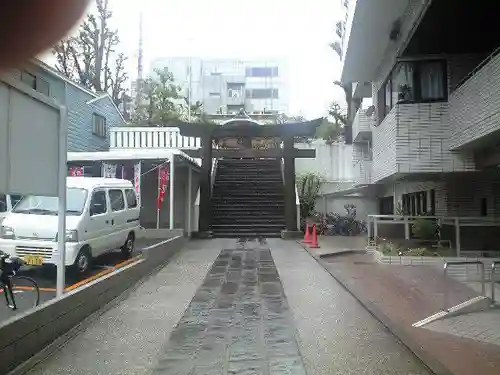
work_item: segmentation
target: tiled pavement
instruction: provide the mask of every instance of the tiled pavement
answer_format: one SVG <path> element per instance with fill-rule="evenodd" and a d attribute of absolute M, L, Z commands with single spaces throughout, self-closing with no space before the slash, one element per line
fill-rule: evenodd
<path fill-rule="evenodd" d="M 341 283 L 379 318 L 394 331 L 396 331 L 399 338 L 414 350 L 438 373 L 460 375 L 500 375 L 500 346 L 491 344 L 495 335 L 485 334 L 486 340 L 481 341 L 472 336 L 482 334 L 472 328 L 472 323 L 462 327 L 458 335 L 452 334 L 444 328 L 451 328 L 451 324 L 465 323 L 465 317 L 455 318 L 445 325 L 438 323 L 428 328 L 413 328 L 412 324 L 441 310 L 443 306 L 443 295 L 444 283 L 448 283 L 450 305 L 455 305 L 477 295 L 474 291 L 453 280 L 444 280 L 442 274 L 432 267 L 416 266 L 384 265 L 369 261 L 369 255 L 352 255 L 333 257 L 322 263 L 330 272 Z M 490 330 L 498 329 L 498 326 L 492 325 Z M 475 314 L 473 319 L 480 318 Z"/>
<path fill-rule="evenodd" d="M 425 329 L 451 334 L 461 337 L 479 341 L 489 344 L 499 345 L 498 349 L 500 352 L 500 309 L 492 309 L 492 310 L 466 314 L 436 321 L 424 326 Z"/>

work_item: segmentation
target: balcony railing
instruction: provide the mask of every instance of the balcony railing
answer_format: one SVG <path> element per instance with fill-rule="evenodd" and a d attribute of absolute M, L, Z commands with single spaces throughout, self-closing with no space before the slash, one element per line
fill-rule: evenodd
<path fill-rule="evenodd" d="M 492 133 L 500 131 L 500 125 L 498 120 L 500 111 L 500 104 L 497 98 L 500 91 L 500 57 L 498 49 L 474 69 L 457 87 L 449 96 L 450 114 L 450 149 L 457 150 L 477 142 L 479 144 L 484 140 L 489 139 Z"/>
<path fill-rule="evenodd" d="M 189 137 L 181 136 L 178 128 L 164 128 L 124 127 L 111 128 L 110 135 L 110 148 L 119 149 L 142 148 L 165 148 L 188 149 L 197 149 L 201 147 L 201 139 L 198 137 Z"/>
<path fill-rule="evenodd" d="M 366 109 L 360 108 L 357 112 L 353 121 L 353 142 L 365 142 L 371 139 L 371 126 L 374 121 L 373 117 L 369 116 L 365 114 Z"/>

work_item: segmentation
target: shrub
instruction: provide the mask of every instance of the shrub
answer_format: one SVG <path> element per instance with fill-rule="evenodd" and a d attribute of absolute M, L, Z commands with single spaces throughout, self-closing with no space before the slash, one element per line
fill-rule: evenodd
<path fill-rule="evenodd" d="M 438 231 L 438 225 L 434 220 L 430 219 L 418 218 L 420 219 L 416 219 L 412 226 L 412 231 L 415 236 L 416 237 L 423 240 L 428 240 L 435 239 Z"/>
<path fill-rule="evenodd" d="M 410 250 L 409 248 L 405 255 L 410 256 L 422 256 L 427 255 L 427 251 L 428 252 L 426 248 L 411 248 Z"/>

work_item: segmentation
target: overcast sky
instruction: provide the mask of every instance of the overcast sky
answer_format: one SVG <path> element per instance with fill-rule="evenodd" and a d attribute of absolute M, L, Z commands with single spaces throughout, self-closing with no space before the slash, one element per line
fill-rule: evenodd
<path fill-rule="evenodd" d="M 340 66 L 339 59 L 327 44 L 335 39 L 335 23 L 342 17 L 340 0 L 210 0 L 109 0 L 114 14 L 113 21 L 114 27 L 118 28 L 121 41 L 120 49 L 130 57 L 129 68 L 131 77 L 135 78 L 139 27 L 139 13 L 143 11 L 144 23 L 144 36 L 145 72 L 149 69 L 150 62 L 156 57 L 179 56 L 195 56 L 209 58 L 247 58 L 252 59 L 279 57 L 288 59 L 291 76 L 289 84 L 291 101 L 290 108 L 292 114 L 302 114 L 310 118 L 324 115 L 329 103 L 333 100 L 343 101 L 343 92 L 331 83 L 338 78 Z"/>

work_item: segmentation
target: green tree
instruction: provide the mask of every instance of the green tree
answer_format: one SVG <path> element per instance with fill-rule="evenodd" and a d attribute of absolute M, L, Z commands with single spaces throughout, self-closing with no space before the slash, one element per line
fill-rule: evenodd
<path fill-rule="evenodd" d="M 328 110 L 329 117 L 324 119 L 323 123 L 317 128 L 315 136 L 324 140 L 328 143 L 332 143 L 339 140 L 344 134 L 344 127 L 349 124 L 348 117 L 342 110 L 339 104 L 335 102 L 332 102 Z"/>
<path fill-rule="evenodd" d="M 109 23 L 113 15 L 109 8 L 109 0 L 95 0 L 95 11 L 89 13 L 79 28 L 77 35 L 66 38 L 55 45 L 52 50 L 57 62 L 56 69 L 70 79 L 96 92 L 108 92 L 116 105 L 122 104 L 127 99 L 125 85 L 128 78 L 125 68 L 126 56 L 122 53 L 117 53 L 116 50 L 120 42 L 118 31 L 110 28 Z"/>
<path fill-rule="evenodd" d="M 155 69 L 156 77 L 150 77 L 145 80 L 141 89 L 141 97 L 136 106 L 132 119 L 133 122 L 138 125 L 155 126 L 160 125 L 164 126 L 170 121 L 180 118 L 182 112 L 181 107 L 177 102 L 181 97 L 180 94 L 181 88 L 174 83 L 174 78 L 171 72 L 167 68 Z"/>

